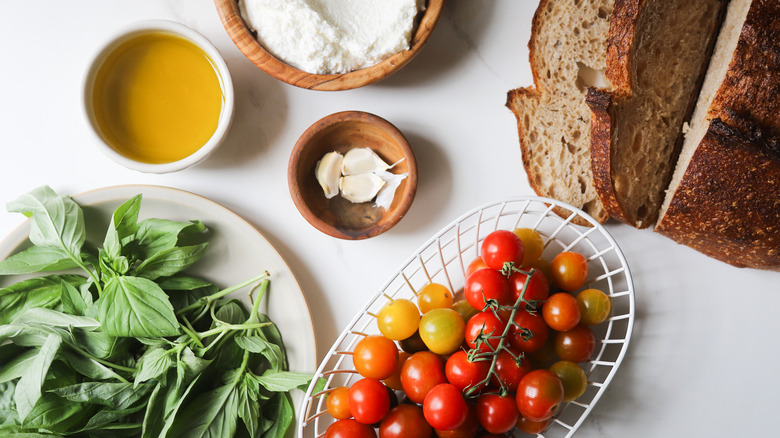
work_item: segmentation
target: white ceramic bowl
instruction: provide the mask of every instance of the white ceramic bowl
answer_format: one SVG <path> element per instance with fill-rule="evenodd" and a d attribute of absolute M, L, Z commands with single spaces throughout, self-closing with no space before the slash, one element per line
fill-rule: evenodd
<path fill-rule="evenodd" d="M 234 109 L 234 91 L 230 73 L 224 60 L 216 48 L 200 33 L 180 23 L 164 20 L 143 20 L 130 25 L 120 30 L 99 49 L 86 74 L 83 90 L 83 107 L 88 125 L 100 150 L 116 162 L 130 169 L 150 173 L 167 173 L 185 169 L 201 161 L 211 154 L 224 140 L 232 121 Z M 92 101 L 92 95 L 95 77 L 101 65 L 112 51 L 127 40 L 149 32 L 159 32 L 170 33 L 190 41 L 204 51 L 210 58 L 219 79 L 223 97 L 223 102 L 216 130 L 208 141 L 192 154 L 177 161 L 158 164 L 153 164 L 137 161 L 122 155 L 109 145 L 103 136 L 95 119 Z"/>

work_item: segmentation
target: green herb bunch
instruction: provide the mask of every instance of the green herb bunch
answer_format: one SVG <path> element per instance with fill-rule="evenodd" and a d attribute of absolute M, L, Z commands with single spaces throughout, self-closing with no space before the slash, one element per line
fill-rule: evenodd
<path fill-rule="evenodd" d="M 87 242 L 83 209 L 69 197 L 56 194 L 50 187 L 40 187 L 8 204 L 8 211 L 23 213 L 30 218 L 30 246 L 0 262 L 0 275 L 23 275 L 26 279 L 0 289 L 0 436 L 39 437 L 73 436 L 78 437 L 283 437 L 293 423 L 294 413 L 289 390 L 308 386 L 312 375 L 287 371 L 287 359 L 280 332 L 267 316 L 257 311 L 269 284 L 268 272 L 225 290 L 183 271 L 201 258 L 208 244 L 203 240 L 206 227 L 200 221 L 178 222 L 162 219 L 138 219 L 142 196 L 133 197 L 115 210 L 101 247 L 95 249 Z M 225 298 L 228 294 L 250 286 L 250 301 L 256 288 L 259 292 L 250 311 L 238 300 Z"/>

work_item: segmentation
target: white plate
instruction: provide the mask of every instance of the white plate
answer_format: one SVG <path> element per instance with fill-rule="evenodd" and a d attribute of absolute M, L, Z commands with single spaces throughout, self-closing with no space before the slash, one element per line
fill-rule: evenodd
<path fill-rule="evenodd" d="M 613 309 L 611 317 L 604 323 L 591 327 L 597 340 L 596 349 L 590 360 L 581 364 L 588 377 L 588 387 L 585 393 L 575 401 L 564 403 L 550 426 L 540 437 L 551 438 L 570 438 L 586 418 L 606 389 L 620 365 L 628 347 L 635 314 L 633 282 L 624 256 L 614 240 L 603 226 L 581 210 L 555 200 L 536 197 L 517 197 L 480 206 L 468 212 L 438 232 L 403 264 L 380 289 L 342 332 L 318 367 L 315 377 L 327 380 L 326 389 L 315 394 L 313 384 L 308 389 L 302 411 L 298 418 L 298 437 L 320 437 L 334 420 L 327 414 L 324 394 L 339 386 L 348 386 L 359 377 L 351 359 L 352 350 L 357 342 L 368 334 L 378 334 L 375 316 L 385 304 L 396 298 L 414 299 L 416 291 L 431 282 L 444 284 L 457 293 L 463 289 L 467 265 L 478 256 L 481 242 L 491 232 L 498 229 L 530 228 L 538 231 L 545 241 L 544 257 L 548 260 L 561 251 L 576 251 L 588 258 L 590 274 L 585 287 L 601 289 L 611 297 Z M 556 206 L 572 213 L 564 218 L 552 211 Z M 517 437 L 529 437 L 515 428 L 509 435 Z M 585 220 L 590 226 L 580 226 L 573 223 L 574 219 Z"/>
<path fill-rule="evenodd" d="M 96 244 L 101 243 L 114 209 L 127 200 L 139 193 L 143 195 L 139 218 L 151 217 L 180 221 L 195 219 L 202 221 L 209 230 L 209 245 L 204 257 L 190 269 L 193 273 L 221 287 L 228 287 L 260 274 L 266 270 L 270 273 L 271 283 L 264 300 L 266 308 L 261 308 L 276 324 L 281 332 L 288 356 L 290 371 L 314 372 L 317 362 L 316 349 L 312 322 L 308 307 L 299 284 L 287 264 L 271 244 L 256 228 L 228 209 L 210 200 L 186 191 L 158 186 L 135 185 L 102 188 L 72 197 L 82 207 L 87 225 L 87 240 Z M 26 244 L 29 231 L 29 223 L 25 222 L 0 243 L 0 261 Z M 293 391 L 293 400 L 297 415 L 303 395 L 302 391 Z M 232 295 L 248 303 L 247 290 L 241 290 Z M 13 282 L 6 279 L 0 279 L 0 285 Z"/>

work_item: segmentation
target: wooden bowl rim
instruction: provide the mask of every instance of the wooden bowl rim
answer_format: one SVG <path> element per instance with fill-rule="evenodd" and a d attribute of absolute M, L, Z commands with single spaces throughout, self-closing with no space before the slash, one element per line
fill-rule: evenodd
<path fill-rule="evenodd" d="M 291 196 L 296 207 L 305 219 L 318 230 L 330 236 L 346 240 L 361 240 L 374 237 L 385 232 L 394 226 L 403 218 L 413 202 L 417 187 L 417 166 L 416 159 L 410 145 L 401 131 L 394 125 L 385 119 L 374 114 L 361 111 L 341 111 L 324 117 L 315 122 L 304 131 L 294 146 L 291 155 L 288 166 L 288 184 Z M 373 124 L 390 134 L 398 144 L 407 163 L 408 171 L 405 187 L 398 205 L 392 205 L 378 222 L 370 227 L 359 229 L 354 233 L 346 233 L 322 220 L 319 216 L 314 213 L 304 199 L 298 182 L 299 170 L 302 153 L 307 144 L 318 134 L 331 126 L 350 121 L 357 121 Z"/>
<path fill-rule="evenodd" d="M 377 82 L 389 76 L 412 60 L 428 40 L 440 18 L 445 0 L 428 0 L 426 8 L 410 42 L 410 48 L 397 53 L 372 66 L 342 74 L 312 74 L 286 64 L 267 51 L 258 41 L 244 22 L 239 12 L 237 0 L 215 0 L 216 8 L 221 21 L 231 39 L 243 54 L 258 67 L 276 79 L 301 88 L 326 91 L 337 91 L 357 88 Z"/>

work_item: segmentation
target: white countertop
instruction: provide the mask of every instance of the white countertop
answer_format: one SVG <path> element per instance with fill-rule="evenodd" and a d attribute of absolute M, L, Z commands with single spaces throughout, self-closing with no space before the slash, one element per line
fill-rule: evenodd
<path fill-rule="evenodd" d="M 410 64 L 383 82 L 347 92 L 318 92 L 295 88 L 271 78 L 245 59 L 226 34 L 211 0 L 73 0 L 66 2 L 7 1 L 0 3 L 0 202 L 4 204 L 35 187 L 47 184 L 62 193 L 74 194 L 100 187 L 124 184 L 154 184 L 189 190 L 225 205 L 256 225 L 290 264 L 306 295 L 316 332 L 318 355 L 321 359 L 341 329 L 408 257 L 439 229 L 475 206 L 515 195 L 533 195 L 522 167 L 514 116 L 504 105 L 507 90 L 531 84 L 526 48 L 535 1 L 499 0 L 450 0 L 430 41 Z M 735 268 L 706 257 L 657 234 L 612 222 L 607 225 L 627 257 L 634 278 L 637 306 L 636 321 L 629 351 L 611 386 L 576 435 L 580 437 L 737 436 L 767 436 L 774 433 L 774 398 L 780 391 L 780 342 L 773 337 L 780 328 L 780 273 Z M 226 142 L 205 162 L 177 174 L 153 175 L 126 170 L 101 154 L 91 140 L 81 108 L 81 85 L 88 63 L 100 44 L 116 29 L 139 19 L 175 20 L 201 32 L 219 48 L 231 71 L 236 92 L 236 117 Z M 404 133 L 415 151 L 420 171 L 417 196 L 407 215 L 397 226 L 381 236 L 356 242 L 334 239 L 316 230 L 301 217 L 289 196 L 286 177 L 288 156 L 299 135 L 318 118 L 342 110 L 366 110 L 387 119 Z M 9 234 L 24 218 L 1 210 L 0 235 Z"/>

